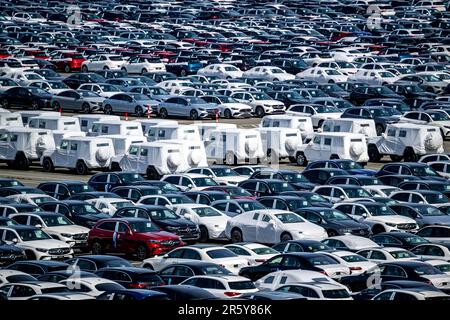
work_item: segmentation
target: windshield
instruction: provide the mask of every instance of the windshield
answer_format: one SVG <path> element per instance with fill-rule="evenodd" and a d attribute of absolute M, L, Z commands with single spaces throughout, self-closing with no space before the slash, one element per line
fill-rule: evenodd
<path fill-rule="evenodd" d="M 278 254 L 279 252 L 269 247 L 259 247 L 261 248 L 257 248 L 249 249 L 252 251 L 258 255 Z"/>
<path fill-rule="evenodd" d="M 214 250 L 209 250 L 205 253 L 212 259 L 217 259 L 233 257 L 237 257 L 238 256 L 231 251 L 227 249 L 212 249 Z"/>
<path fill-rule="evenodd" d="M 115 92 L 120 91 L 120 89 L 113 85 L 107 84 L 100 84 L 99 87 L 103 90 L 101 91 L 108 92 Z"/>
<path fill-rule="evenodd" d="M 272 100 L 272 98 L 266 94 L 264 93 L 252 93 L 252 95 L 255 101 L 256 100 Z"/>
<path fill-rule="evenodd" d="M 274 214 L 275 217 L 284 224 L 295 223 L 303 223 L 304 221 L 297 215 L 293 213 L 280 213 L 278 214 Z"/>
<path fill-rule="evenodd" d="M 28 230 L 17 230 L 17 234 L 18 233 L 20 238 L 24 241 L 28 241 L 45 240 L 52 239 L 50 236 L 43 231 L 38 229 L 32 229 Z"/>
<path fill-rule="evenodd" d="M 423 75 L 421 76 L 425 81 L 430 82 L 440 82 L 441 80 L 437 77 L 433 75 Z"/>
<path fill-rule="evenodd" d="M 153 220 L 159 221 L 160 220 L 179 219 L 179 218 L 172 210 L 166 209 L 163 209 L 159 210 L 151 210 L 150 212 L 150 216 L 151 216 Z"/>
<path fill-rule="evenodd" d="M 117 201 L 115 202 L 111 202 L 111 205 L 115 208 L 117 209 L 131 206 L 134 204 L 130 201 Z"/>
<path fill-rule="evenodd" d="M 433 204 L 446 203 L 450 202 L 448 198 L 444 195 L 440 193 L 434 193 L 430 194 L 423 194 L 423 195 L 428 203 Z"/>
<path fill-rule="evenodd" d="M 370 109 L 370 113 L 374 116 L 379 117 L 396 115 L 400 115 L 401 113 L 397 110 L 394 108 L 378 108 L 374 109 Z"/>
<path fill-rule="evenodd" d="M 77 205 L 71 205 L 71 210 L 73 214 L 78 215 L 96 214 L 100 213 L 99 212 L 95 207 L 90 204 L 81 204 Z"/>
<path fill-rule="evenodd" d="M 349 198 L 370 198 L 371 196 L 368 192 L 361 188 L 347 188 L 349 189 L 344 189 L 345 192 Z"/>
<path fill-rule="evenodd" d="M 143 181 L 145 180 L 141 175 L 133 173 L 130 173 L 126 174 L 121 174 L 120 176 L 124 183 L 132 182 L 137 181 Z"/>
<path fill-rule="evenodd" d="M 368 261 L 367 259 L 359 255 L 356 254 L 354 255 L 340 256 L 342 257 L 340 258 L 349 263 L 358 262 L 363 262 Z"/>
<path fill-rule="evenodd" d="M 130 225 L 133 232 L 140 233 L 146 233 L 159 231 L 160 229 L 150 222 L 148 221 L 140 221 L 136 222 L 130 222 Z"/>
<path fill-rule="evenodd" d="M 57 226 L 72 225 L 73 223 L 65 217 L 64 216 L 56 215 L 51 215 L 47 216 L 41 216 L 41 217 L 44 222 L 46 226 L 51 227 Z"/>
<path fill-rule="evenodd" d="M 427 243 L 429 243 L 429 241 L 419 236 L 415 235 L 410 235 L 412 236 L 404 237 L 403 240 L 409 244 L 417 245 Z"/>
<path fill-rule="evenodd" d="M 320 256 L 307 257 L 306 259 L 313 265 L 315 266 L 320 265 L 327 265 L 338 264 L 338 262 L 332 258 L 328 256 L 324 255 L 320 255 Z"/>
<path fill-rule="evenodd" d="M 372 216 L 380 216 L 395 215 L 395 214 L 391 209 L 386 206 L 369 205 L 365 205 L 366 209 L 370 212 Z"/>
<path fill-rule="evenodd" d="M 443 274 L 441 271 L 434 267 L 430 265 L 431 266 L 421 266 L 415 267 L 415 269 L 414 270 L 417 275 L 430 275 L 439 274 Z"/>
<path fill-rule="evenodd" d="M 339 163 L 339 167 L 344 170 L 359 169 L 363 169 L 363 168 L 359 163 L 352 161 L 344 161 Z"/>
<path fill-rule="evenodd" d="M 437 172 L 433 169 L 429 167 L 425 166 L 423 167 L 416 167 L 412 168 L 413 174 L 413 175 L 418 176 L 439 176 Z"/>
<path fill-rule="evenodd" d="M 39 204 L 37 205 L 47 202 L 55 201 L 54 200 L 52 197 L 33 197 L 32 200 L 34 203 Z"/>
<path fill-rule="evenodd" d="M 230 176 L 234 176 L 239 175 L 237 172 L 232 169 L 228 168 L 211 168 L 215 175 L 219 177 Z"/>
<path fill-rule="evenodd" d="M 207 275 L 216 274 L 231 275 L 232 273 L 228 270 L 218 265 L 210 265 L 212 266 L 202 267 L 201 270 L 202 274 Z"/>
<path fill-rule="evenodd" d="M 446 214 L 437 208 L 432 206 L 423 206 L 416 209 L 421 213 L 419 214 L 421 214 L 425 216 L 442 216 L 446 215 Z"/>
<path fill-rule="evenodd" d="M 270 183 L 269 186 L 272 191 L 275 192 L 280 193 L 278 192 L 293 191 L 295 190 L 289 183 L 285 182 L 273 182 L 275 183 Z"/>
<path fill-rule="evenodd" d="M 402 251 L 391 251 L 390 254 L 396 259 L 400 259 L 415 258 L 416 256 L 412 253 L 411 252 L 404 250 L 400 250 Z"/>
<path fill-rule="evenodd" d="M 299 173 L 282 173 L 283 177 L 289 182 L 293 183 L 297 183 L 302 182 L 309 183 L 309 180 L 301 174 Z"/>
<path fill-rule="evenodd" d="M 83 184 L 71 184 L 67 186 L 71 194 L 77 194 L 79 193 L 93 191 L 93 189 L 87 185 Z"/>
<path fill-rule="evenodd" d="M 195 208 L 192 208 L 192 212 L 193 210 L 198 216 L 203 217 L 207 217 L 222 216 L 222 214 L 217 210 L 213 208 L 209 207 L 199 207 Z"/>
<path fill-rule="evenodd" d="M 265 209 L 267 208 L 257 201 L 247 201 L 245 202 L 239 202 L 239 204 L 241 207 L 245 212 L 249 211 Z"/>
<path fill-rule="evenodd" d="M 193 181 L 196 187 L 203 187 L 212 186 L 216 186 L 218 185 L 213 179 L 204 177 L 199 177 L 201 178 L 192 178 Z"/>
<path fill-rule="evenodd" d="M 328 209 L 328 210 L 319 211 L 318 213 L 322 216 L 324 220 L 329 221 L 349 220 L 351 219 L 350 217 L 341 212 L 337 210 L 332 209 Z"/>
<path fill-rule="evenodd" d="M 316 106 L 315 109 L 318 113 L 339 113 L 341 112 L 338 108 L 334 106 L 330 106 L 320 105 L 321 106 Z"/>
<path fill-rule="evenodd" d="M 442 112 L 429 112 L 430 117 L 435 121 L 445 121 L 450 120 L 450 118 L 446 113 Z"/>
<path fill-rule="evenodd" d="M 62 82 L 50 82 L 49 84 L 52 89 L 63 89 L 68 88 L 67 85 L 66 85 Z"/>

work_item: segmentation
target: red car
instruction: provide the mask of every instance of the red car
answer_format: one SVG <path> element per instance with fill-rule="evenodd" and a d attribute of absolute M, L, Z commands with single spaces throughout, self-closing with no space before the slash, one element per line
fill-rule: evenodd
<path fill-rule="evenodd" d="M 246 190 L 240 187 L 236 186 L 225 186 L 219 185 L 221 186 L 214 186 L 203 189 L 205 191 L 222 191 L 229 194 L 232 200 L 233 199 L 256 199 L 256 197 L 254 196 Z"/>
<path fill-rule="evenodd" d="M 99 220 L 89 233 L 87 243 L 93 254 L 114 253 L 121 253 L 129 255 L 135 255 L 137 259 L 143 260 L 151 256 L 163 254 L 185 244 L 180 237 L 176 235 L 162 230 L 150 221 L 145 219 L 135 218 L 112 218 Z"/>
<path fill-rule="evenodd" d="M 76 51 L 62 50 L 51 55 L 50 61 L 55 65 L 57 70 L 66 72 L 67 73 L 74 71 L 81 70 L 81 65 L 86 59 L 82 55 L 82 54 Z"/>

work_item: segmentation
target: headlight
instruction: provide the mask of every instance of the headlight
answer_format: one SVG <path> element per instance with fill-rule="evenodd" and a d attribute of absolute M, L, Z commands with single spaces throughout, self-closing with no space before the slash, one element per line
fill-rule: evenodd
<path fill-rule="evenodd" d="M 205 111 L 205 109 L 203 108 L 198 108 L 199 111 Z"/>
<path fill-rule="evenodd" d="M 177 227 L 168 226 L 167 228 L 166 226 L 167 230 L 169 230 L 173 231 L 177 230 Z"/>
<path fill-rule="evenodd" d="M 45 253 L 49 250 L 48 249 L 40 248 L 36 248 L 37 251 Z"/>
<path fill-rule="evenodd" d="M 220 228 L 220 225 L 214 225 L 214 228 Z"/>
<path fill-rule="evenodd" d="M 394 223 L 387 223 L 385 224 L 392 227 L 396 227 L 398 225 Z"/>
<path fill-rule="evenodd" d="M 303 234 L 303 232 L 301 231 L 297 232 L 300 234 Z"/>
<path fill-rule="evenodd" d="M 73 236 L 71 234 L 63 233 L 61 233 L 62 238 L 63 237 L 70 238 Z"/>
<path fill-rule="evenodd" d="M 450 129 L 450 126 L 444 126 L 444 128 L 449 129 Z"/>
<path fill-rule="evenodd" d="M 351 230 L 349 229 L 341 229 L 341 233 L 351 233 Z"/>
<path fill-rule="evenodd" d="M 231 109 L 236 111 L 240 109 L 236 107 L 234 107 L 232 108 Z"/>
<path fill-rule="evenodd" d="M 152 244 L 157 244 L 161 242 L 158 240 L 148 240 L 148 242 Z"/>

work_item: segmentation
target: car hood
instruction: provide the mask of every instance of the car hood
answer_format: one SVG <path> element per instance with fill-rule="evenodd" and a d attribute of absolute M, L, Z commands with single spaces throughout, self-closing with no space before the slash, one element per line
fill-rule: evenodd
<path fill-rule="evenodd" d="M 1 245 L 0 246 L 0 254 L 22 254 L 23 252 L 23 250 L 13 245 L 5 244 Z"/>
<path fill-rule="evenodd" d="M 387 223 L 393 223 L 397 224 L 406 223 L 416 223 L 415 220 L 412 219 L 407 217 L 396 215 L 389 215 L 385 216 L 376 216 L 369 218 L 375 220 L 376 220 Z"/>
<path fill-rule="evenodd" d="M 86 233 L 90 232 L 88 228 L 76 225 L 69 225 L 67 226 L 62 226 L 48 227 L 47 226 L 46 231 L 52 232 L 63 233 L 71 234 Z"/>
<path fill-rule="evenodd" d="M 158 220 L 156 223 L 161 226 L 181 227 L 194 227 L 195 225 L 195 224 L 183 218 L 179 218 L 181 219 L 174 219 Z"/>
<path fill-rule="evenodd" d="M 179 240 L 179 237 L 175 235 L 172 233 L 165 231 L 159 231 L 155 232 L 145 233 L 141 234 L 141 235 L 154 240 Z"/>
<path fill-rule="evenodd" d="M 282 103 L 278 101 L 274 100 L 256 100 L 254 101 L 253 102 L 253 103 L 267 105 L 271 106 L 282 105 Z"/>
<path fill-rule="evenodd" d="M 373 176 L 379 171 L 368 169 L 352 169 L 348 170 L 345 170 L 351 174 L 352 174 L 359 175 L 357 174 L 364 175 Z"/>
<path fill-rule="evenodd" d="M 60 248 L 70 248 L 70 246 L 66 243 L 62 241 L 51 239 L 47 239 L 49 240 L 42 240 L 28 241 L 21 243 L 25 246 L 30 247 L 47 249 Z"/>
<path fill-rule="evenodd" d="M 421 219 L 419 219 L 423 224 L 438 225 L 450 225 L 450 216 L 446 215 L 442 216 L 425 216 Z"/>

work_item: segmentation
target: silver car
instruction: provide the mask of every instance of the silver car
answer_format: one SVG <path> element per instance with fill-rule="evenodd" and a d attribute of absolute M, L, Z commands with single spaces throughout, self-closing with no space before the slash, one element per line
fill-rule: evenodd
<path fill-rule="evenodd" d="M 146 115 L 149 111 L 156 110 L 159 102 L 151 99 L 145 95 L 137 93 L 120 93 L 112 96 L 104 101 L 104 114 L 124 113 L 133 114 L 139 117 Z"/>
<path fill-rule="evenodd" d="M 64 111 L 68 110 L 81 111 L 84 113 L 90 113 L 94 111 L 102 110 L 104 98 L 97 94 L 93 92 L 84 90 L 74 90 L 70 89 L 61 92 L 58 94 L 53 96 L 51 103 L 52 108 L 56 111 L 60 110 Z"/>
<path fill-rule="evenodd" d="M 164 119 L 170 116 L 188 118 L 194 120 L 206 118 L 215 118 L 216 114 L 219 112 L 217 104 L 212 103 L 208 103 L 200 98 L 196 97 L 191 97 L 180 96 L 176 97 L 172 97 L 161 103 L 158 108 L 158 113 L 160 117 Z"/>

